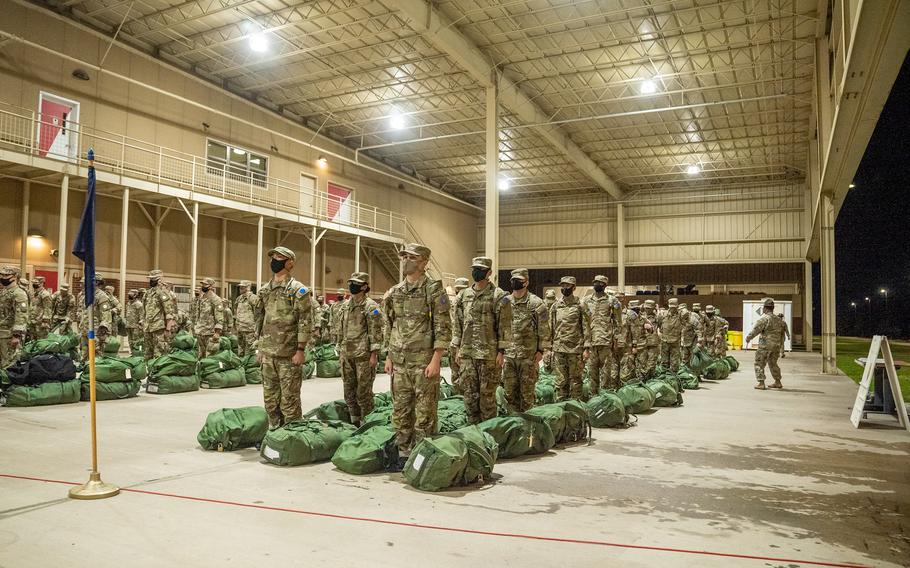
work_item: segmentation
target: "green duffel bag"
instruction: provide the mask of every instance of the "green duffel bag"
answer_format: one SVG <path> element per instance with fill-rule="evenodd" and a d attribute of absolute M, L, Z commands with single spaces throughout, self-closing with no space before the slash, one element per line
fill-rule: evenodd
<path fill-rule="evenodd" d="M 721 358 L 714 361 L 704 370 L 704 375 L 707 380 L 722 380 L 727 379 L 730 373 L 730 368 L 725 360 Z"/>
<path fill-rule="evenodd" d="M 200 388 L 209 389 L 217 389 L 241 387 L 246 385 L 246 371 L 242 368 L 237 368 L 208 374 L 200 377 Z"/>
<path fill-rule="evenodd" d="M 535 386 L 535 404 L 538 406 L 548 404 L 556 403 L 556 395 L 554 383 L 548 380 L 538 380 Z"/>
<path fill-rule="evenodd" d="M 694 374 L 699 375 L 703 373 L 705 368 L 712 362 L 712 358 L 701 346 L 694 347 L 689 361 L 686 362 L 688 367 Z"/>
<path fill-rule="evenodd" d="M 351 419 L 348 406 L 344 400 L 336 400 L 324 403 L 312 409 L 304 414 L 302 418 L 309 419 L 313 419 L 327 421 L 339 421 L 351 424 Z"/>
<path fill-rule="evenodd" d="M 654 407 L 667 407 L 678 406 L 682 404 L 682 396 L 670 383 L 662 380 L 654 379 L 646 383 L 645 387 L 651 391 L 654 395 Z"/>
<path fill-rule="evenodd" d="M 48 382 L 30 386 L 14 385 L 5 388 L 2 395 L 2 405 L 9 407 L 26 407 L 50 405 L 74 403 L 79 401 L 81 396 L 81 382 L 78 378 L 70 381 L 60 382 Z"/>
<path fill-rule="evenodd" d="M 242 359 L 230 350 L 224 350 L 216 354 L 199 360 L 196 366 L 196 374 L 203 378 L 206 375 L 236 369 L 242 369 L 244 365 Z"/>
<path fill-rule="evenodd" d="M 183 376 L 175 375 L 165 375 L 149 378 L 146 387 L 146 392 L 150 394 L 159 394 L 161 395 L 197 391 L 199 390 L 199 381 L 196 375 Z"/>
<path fill-rule="evenodd" d="M 339 360 L 339 354 L 334 345 L 330 343 L 318 346 L 317 346 L 312 349 L 312 356 L 314 361 Z"/>
<path fill-rule="evenodd" d="M 328 360 L 316 361 L 315 366 L 316 376 L 322 378 L 337 378 L 341 377 L 341 366 L 339 360 L 335 359 L 336 360 Z"/>
<path fill-rule="evenodd" d="M 105 343 L 104 348 L 104 354 L 109 356 L 114 357 L 119 353 L 121 346 L 120 340 L 116 337 L 109 337 Z"/>
<path fill-rule="evenodd" d="M 198 442 L 205 450 L 230 451 L 250 447 L 262 441 L 268 430 L 268 417 L 262 406 L 250 406 L 239 408 L 226 408 L 212 412 L 207 417 L 204 425 L 196 437 Z"/>
<path fill-rule="evenodd" d="M 195 351 L 196 347 L 196 339 L 186 331 L 181 331 L 177 333 L 172 342 L 172 348 L 182 351 Z"/>
<path fill-rule="evenodd" d="M 670 373 L 669 372 L 658 376 L 653 380 L 657 380 L 665 382 L 671 386 L 678 392 L 683 391 L 683 386 L 681 382 L 678 378 L 676 374 Z"/>
<path fill-rule="evenodd" d="M 95 373 L 96 381 L 100 383 L 122 383 L 132 380 L 133 366 L 129 360 L 112 357 L 101 356 L 95 359 Z M 89 379 L 88 366 L 86 365 L 83 372 L 83 377 L 87 380 Z"/>
<path fill-rule="evenodd" d="M 555 445 L 555 438 L 548 423 L 539 417 L 524 414 L 493 418 L 479 424 L 479 428 L 494 438 L 499 447 L 498 458 L 503 459 L 517 458 L 529 454 L 537 454 L 545 452 Z"/>
<path fill-rule="evenodd" d="M 136 397 L 140 389 L 140 381 L 135 379 L 122 382 L 112 382 L 108 383 L 96 382 L 96 401 L 117 400 Z M 90 401 L 90 385 L 87 378 L 83 378 L 81 386 L 81 401 Z"/>
<path fill-rule="evenodd" d="M 251 353 L 242 359 L 242 364 L 245 371 L 246 384 L 261 384 L 262 380 L 261 375 L 261 366 L 256 362 L 256 353 Z"/>
<path fill-rule="evenodd" d="M 149 361 L 147 365 L 148 373 L 150 377 L 167 376 L 195 376 L 196 368 L 196 357 L 193 352 L 177 350 Z"/>
<path fill-rule="evenodd" d="M 677 378 L 679 382 L 685 390 L 695 390 L 699 388 L 699 378 L 685 366 L 681 366 L 677 374 Z"/>
<path fill-rule="evenodd" d="M 611 428 L 624 426 L 628 423 L 628 418 L 623 401 L 615 392 L 605 391 L 601 391 L 601 393 L 587 401 L 588 416 L 592 427 L 599 428 Z"/>
<path fill-rule="evenodd" d="M 364 424 L 374 424 L 391 426 L 392 420 L 393 407 L 391 405 L 384 407 L 378 407 L 365 417 L 363 419 Z"/>
<path fill-rule="evenodd" d="M 353 425 L 338 421 L 326 421 L 302 419 L 293 421 L 267 433 L 261 444 L 261 456 L 270 463 L 281 466 L 297 466 L 331 459 L 339 446 L 357 430 Z"/>
<path fill-rule="evenodd" d="M 393 403 L 391 392 L 385 392 L 381 393 L 374 393 L 374 410 L 389 407 L 391 407 Z"/>
<path fill-rule="evenodd" d="M 43 339 L 39 339 L 28 342 L 23 347 L 20 355 L 20 359 L 24 360 L 36 355 L 45 354 L 68 354 L 72 356 L 75 352 L 79 344 L 80 338 L 73 333 L 60 334 L 50 333 Z"/>
<path fill-rule="evenodd" d="M 543 418 L 549 425 L 552 430 L 557 443 L 568 443 L 580 441 L 589 438 L 589 432 L 590 424 L 587 413 L 587 407 L 581 402 L 574 399 L 532 408 L 526 414 Z"/>
<path fill-rule="evenodd" d="M 417 489 L 424 491 L 439 491 L 458 484 L 468 466 L 468 447 L 463 439 L 448 434 L 425 438 L 419 442 L 412 452 L 402 472 L 407 483 Z"/>
<path fill-rule="evenodd" d="M 339 446 L 332 458 L 332 463 L 340 470 L 350 474 L 361 475 L 388 470 L 398 462 L 399 454 L 396 439 L 396 430 L 389 425 L 366 423 Z"/>
<path fill-rule="evenodd" d="M 226 336 L 230 343 L 230 350 L 236 354 L 239 354 L 239 339 L 235 334 Z"/>
<path fill-rule="evenodd" d="M 650 390 L 640 383 L 629 383 L 619 389 L 616 393 L 622 401 L 627 413 L 632 414 L 637 414 L 645 412 L 649 410 L 653 407 L 655 400 L 654 393 Z"/>
<path fill-rule="evenodd" d="M 309 362 L 304 364 L 301 368 L 302 380 L 306 381 L 315 378 L 316 364 L 315 362 Z"/>
<path fill-rule="evenodd" d="M 444 400 L 440 400 L 438 404 L 437 414 L 438 432 L 441 434 L 449 433 L 468 425 L 468 419 L 463 397 L 461 396 L 454 396 Z"/>
<path fill-rule="evenodd" d="M 131 378 L 140 382 L 146 379 L 148 374 L 146 362 L 143 356 L 130 356 L 132 357 L 122 358 L 121 360 L 128 363 L 131 368 Z"/>
<path fill-rule="evenodd" d="M 444 400 L 457 395 L 454 386 L 450 383 L 445 380 L 445 378 L 441 378 L 440 382 L 439 393 L 439 399 Z"/>
<path fill-rule="evenodd" d="M 483 480 L 491 477 L 498 454 L 499 449 L 496 440 L 477 425 L 469 425 L 451 433 L 451 435 L 464 441 L 468 450 L 468 465 L 462 475 L 461 484 L 469 484 L 479 479 Z"/>
<path fill-rule="evenodd" d="M 727 355 L 724 359 L 731 372 L 736 372 L 739 368 L 739 364 L 738 360 L 731 355 Z"/>

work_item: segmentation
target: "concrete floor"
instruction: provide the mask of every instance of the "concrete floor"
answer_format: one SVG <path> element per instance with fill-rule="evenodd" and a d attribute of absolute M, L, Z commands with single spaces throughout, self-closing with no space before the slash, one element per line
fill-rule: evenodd
<path fill-rule="evenodd" d="M 636 427 L 624 430 L 595 430 L 596 443 L 560 449 L 538 458 L 497 463 L 492 484 L 428 495 L 407 487 L 398 473 L 355 477 L 335 470 L 330 463 L 292 469 L 262 464 L 255 449 L 222 454 L 200 450 L 194 439 L 209 410 L 260 403 L 260 388 L 254 387 L 98 403 L 103 478 L 132 490 L 106 501 L 80 502 L 66 499 L 67 485 L 39 480 L 84 482 L 89 459 L 88 404 L 0 411 L 0 566 L 136 567 L 151 566 L 248 566 L 266 563 L 285 566 L 465 566 L 481 560 L 488 566 L 596 566 L 612 560 L 629 567 L 665 565 L 698 567 L 829 565 L 907 566 L 910 562 L 910 523 L 904 514 L 910 504 L 910 435 L 883 421 L 854 430 L 848 419 L 857 388 L 847 377 L 821 377 L 818 355 L 793 354 L 782 361 L 787 390 L 754 392 L 749 362 L 730 380 L 686 394 L 685 406 L 642 415 Z M 319 379 L 303 383 L 304 408 L 341 396 L 340 380 Z M 414 527 L 410 523 L 482 531 L 475 533 Z M 509 533 L 572 541 L 568 542 L 488 534 Z M 378 378 L 377 390 L 387 389 L 387 377 Z M 751 354 L 737 354 L 741 361 L 751 360 Z M 404 524 L 368 522 L 365 518 Z"/>

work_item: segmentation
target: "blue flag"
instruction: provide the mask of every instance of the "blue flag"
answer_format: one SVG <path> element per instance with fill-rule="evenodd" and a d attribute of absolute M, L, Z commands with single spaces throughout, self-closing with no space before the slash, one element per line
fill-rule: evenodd
<path fill-rule="evenodd" d="M 88 156 L 89 163 L 86 201 L 78 233 L 72 249 L 72 254 L 84 262 L 84 279 L 85 307 L 91 306 L 94 301 L 95 289 L 95 212 L 96 190 L 96 176 L 93 164 L 94 154 L 93 150 L 89 149 Z"/>

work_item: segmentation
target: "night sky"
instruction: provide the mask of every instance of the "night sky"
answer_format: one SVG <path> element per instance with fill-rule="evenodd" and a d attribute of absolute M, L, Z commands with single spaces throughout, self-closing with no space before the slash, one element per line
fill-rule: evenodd
<path fill-rule="evenodd" d="M 836 281 L 838 333 L 842 335 L 870 335 L 874 332 L 896 337 L 910 337 L 910 217 L 910 58 L 906 58 L 876 127 L 854 180 L 856 186 L 848 195 L 836 221 Z M 815 333 L 820 334 L 820 302 L 819 269 L 815 265 Z M 887 310 L 884 296 L 879 292 L 883 288 L 888 289 Z M 856 303 L 855 316 L 851 301 Z"/>

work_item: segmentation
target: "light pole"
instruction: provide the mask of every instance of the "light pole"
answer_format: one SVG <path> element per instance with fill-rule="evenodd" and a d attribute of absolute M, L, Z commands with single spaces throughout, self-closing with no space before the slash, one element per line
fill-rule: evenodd
<path fill-rule="evenodd" d="M 888 311 L 888 290 L 884 288 L 881 288 L 879 293 L 884 297 L 884 317 L 886 328 L 889 322 L 890 315 Z M 887 333 L 887 328 L 885 332 Z"/>
<path fill-rule="evenodd" d="M 856 302 L 851 302 L 850 305 L 853 311 L 853 322 L 854 332 L 858 336 L 860 332 L 858 328 L 857 311 L 857 306 Z"/>
<path fill-rule="evenodd" d="M 871 302 L 870 297 L 865 297 L 864 300 L 866 302 L 868 314 L 868 335 L 872 336 L 872 317 Z"/>

